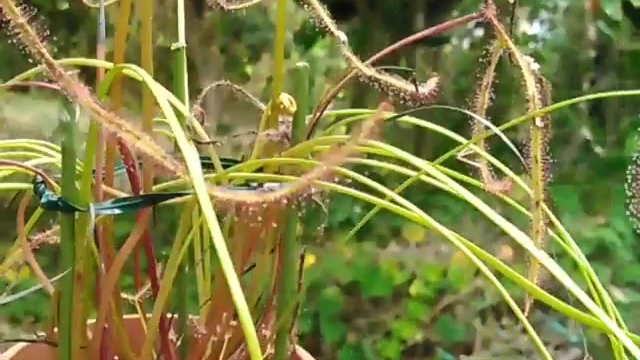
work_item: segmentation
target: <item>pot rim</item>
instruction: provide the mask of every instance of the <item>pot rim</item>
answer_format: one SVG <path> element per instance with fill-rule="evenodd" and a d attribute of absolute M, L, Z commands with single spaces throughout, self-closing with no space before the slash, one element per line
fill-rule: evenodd
<path fill-rule="evenodd" d="M 0 360 L 11 360 L 22 350 L 30 346 L 37 346 L 42 344 L 27 342 L 18 342 L 10 347 L 4 352 L 0 353 Z M 292 355 L 298 357 L 294 360 L 315 360 L 315 358 L 307 351 L 299 345 L 295 343 L 294 348 Z M 122 318 L 123 320 L 140 319 L 140 314 L 126 314 Z M 87 322 L 87 326 L 95 323 L 96 319 L 90 319 Z M 146 315 L 149 317 L 152 315 L 148 312 Z M 175 315 L 171 313 L 167 313 L 167 315 Z M 196 318 L 199 316 L 193 316 Z M 56 328 L 54 331 L 58 329 Z"/>

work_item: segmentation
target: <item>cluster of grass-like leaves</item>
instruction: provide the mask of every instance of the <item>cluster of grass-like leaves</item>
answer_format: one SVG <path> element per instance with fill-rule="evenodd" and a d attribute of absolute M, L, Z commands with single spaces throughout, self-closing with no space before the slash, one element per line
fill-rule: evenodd
<path fill-rule="evenodd" d="M 590 98 L 637 95 L 640 91 L 595 94 L 551 105 L 551 90 L 538 65 L 516 47 L 498 17 L 493 1 L 483 1 L 476 12 L 423 31 L 388 47 L 364 63 L 350 50 L 348 38 L 339 30 L 325 8 L 316 0 L 300 1 L 316 25 L 337 41 L 351 72 L 318 101 L 312 112 L 308 91 L 308 69 L 304 63 L 287 73 L 285 68 L 286 0 L 277 0 L 272 96 L 267 104 L 251 99 L 263 112 L 250 155 L 225 167 L 197 115 L 199 107 L 190 105 L 186 68 L 184 16 L 178 16 L 173 89 L 169 90 L 153 79 L 152 0 L 139 0 L 135 7 L 141 22 L 141 66 L 124 62 L 132 0 L 122 0 L 97 7 L 104 15 L 104 6 L 119 6 L 112 61 L 105 61 L 104 42 L 100 43 L 95 58 L 53 59 L 28 8 L 11 0 L 0 0 L 1 15 L 7 30 L 39 65 L 2 85 L 8 88 L 21 85 L 45 86 L 64 93 L 70 105 L 62 120 L 65 131 L 61 146 L 33 139 L 0 141 L 1 188 L 6 191 L 27 190 L 19 205 L 18 238 L 0 266 L 0 275 L 21 262 L 27 262 L 52 298 L 51 328 L 58 327 L 58 353 L 61 358 L 80 358 L 86 331 L 86 319 L 95 314 L 96 322 L 88 350 L 95 357 L 106 358 L 113 351 L 127 358 L 151 359 L 155 351 L 168 359 L 205 357 L 262 359 L 267 353 L 286 360 L 295 341 L 295 319 L 301 296 L 300 214 L 313 201 L 332 191 L 376 205 L 348 235 L 352 235 L 381 208 L 442 235 L 476 266 L 489 283 L 495 287 L 520 321 L 543 358 L 552 358 L 527 316 L 532 300 L 520 307 L 505 287 L 504 281 L 514 282 L 534 299 L 585 326 L 597 329 L 608 335 L 617 360 L 628 354 L 640 359 L 640 337 L 628 331 L 613 302 L 574 240 L 549 210 L 546 188 L 551 172 L 547 147 L 552 111 Z M 472 21 L 486 21 L 494 32 L 469 110 L 436 104 L 439 84 L 437 75 L 422 84 L 373 68 L 372 63 L 407 44 Z M 529 254 L 529 272 L 524 276 L 413 204 L 399 192 L 415 181 L 442 190 L 480 212 Z M 155 195 L 177 189 L 185 191 L 161 206 L 174 206 L 179 220 L 168 261 L 160 263 L 149 228 L 150 209 L 140 209 L 135 226 L 122 246 L 116 249 L 113 224 L 118 218 L 95 211 L 110 197 L 130 205 L 133 195 L 114 189 L 115 160 L 119 152 L 134 195 Z M 76 206 L 74 212 L 62 212 L 54 230 L 62 255 L 57 286 L 41 269 L 32 253 L 36 243 L 29 234 L 47 207 L 45 203 L 27 218 L 25 213 L 33 185 L 18 174 L 40 175 L 49 192 Z M 528 114 L 497 127 L 484 117 L 493 95 L 496 62 L 503 58 L 519 69 Z M 451 139 L 461 144 L 436 159 L 422 159 L 383 141 L 384 125 L 400 121 Z M 383 94 L 415 109 L 395 114 L 388 100 L 382 101 L 377 109 L 326 109 L 346 81 L 354 76 L 378 89 Z M 147 333 L 135 352 L 122 328 L 123 299 L 119 278 L 131 262 L 136 294 L 123 297 L 135 304 Z M 426 108 L 461 111 L 471 116 L 473 132 L 470 139 L 410 114 Z M 495 134 L 508 143 L 531 177 L 530 186 L 490 153 L 483 140 Z M 123 78 L 143 85 L 141 128 L 119 114 Z M 585 292 L 543 248 L 547 238 L 558 243 L 574 260 L 589 288 Z M 532 221 L 528 232 L 521 230 L 481 199 L 475 190 L 486 191 Z M 394 172 L 409 178 L 402 186 L 392 190 L 348 167 L 353 164 Z M 541 267 L 558 280 L 581 307 L 562 301 L 536 284 Z M 526 154 L 521 156 L 502 131 L 522 123 L 530 128 Z M 82 110 L 92 118 L 82 157 L 76 154 L 77 116 Z M 98 74 L 94 92 L 68 69 L 72 67 L 93 67 Z M 464 160 L 478 168 L 478 179 L 443 166 L 446 159 Z M 185 295 L 194 278 L 199 307 L 196 320 L 191 323 Z M 157 144 L 155 133 L 169 137 L 180 154 L 180 160 Z M 514 186 L 530 195 L 525 207 L 507 196 Z M 211 4 L 222 10 L 243 9 L 260 1 L 239 4 L 220 1 Z M 170 304 L 177 309 L 179 328 L 167 314 Z M 240 185 L 249 181 L 282 184 L 274 187 Z M 295 94 L 283 93 L 285 80 L 295 83 Z M 139 248 L 147 260 L 143 276 Z M 203 167 L 201 150 L 206 153 L 209 171 Z M 50 171 L 62 173 L 59 187 Z M 320 128 L 321 118 L 331 119 L 329 127 Z M 239 85 L 223 83 L 245 96 Z M 35 82 L 43 74 L 51 83 Z M 133 149 L 142 157 L 141 170 Z M 158 170 L 170 180 L 159 181 Z M 175 327 L 180 336 L 170 335 Z M 150 317 L 143 316 L 150 305 Z"/>

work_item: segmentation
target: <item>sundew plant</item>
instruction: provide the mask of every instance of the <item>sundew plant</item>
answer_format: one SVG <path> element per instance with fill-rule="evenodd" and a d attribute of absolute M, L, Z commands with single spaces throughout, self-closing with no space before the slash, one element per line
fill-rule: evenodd
<path fill-rule="evenodd" d="M 237 158 L 219 158 L 215 140 L 204 131 L 200 99 L 189 100 L 184 7 L 182 0 L 176 2 L 177 18 L 171 88 L 164 87 L 154 77 L 153 0 L 121 0 L 86 4 L 99 13 L 98 44 L 94 58 L 55 58 L 47 42 L 47 34 L 31 6 L 12 0 L 0 0 L 2 27 L 36 66 L 0 85 L 6 91 L 25 86 L 40 87 L 60 94 L 68 105 L 61 117 L 64 133 L 60 144 L 33 139 L 0 140 L 1 190 L 19 194 L 17 239 L 0 266 L 0 275 L 26 262 L 38 279 L 39 286 L 0 299 L 1 304 L 17 301 L 35 291 L 46 291 L 51 297 L 49 329 L 42 342 L 57 349 L 58 359 L 109 358 L 115 355 L 128 359 L 307 359 L 311 356 L 296 345 L 296 321 L 303 293 L 305 215 L 308 208 L 325 203 L 331 193 L 341 193 L 375 206 L 348 234 L 350 238 L 382 209 L 439 234 L 476 266 L 489 285 L 495 288 L 524 328 L 543 359 L 553 358 L 527 317 L 538 301 L 571 320 L 607 334 L 615 359 L 640 358 L 640 336 L 631 333 L 584 254 L 550 209 L 552 202 L 547 190 L 552 175 L 550 142 L 553 111 L 596 98 L 639 95 L 640 90 L 599 93 L 553 103 L 551 82 L 541 71 L 538 62 L 518 49 L 492 0 L 478 1 L 477 11 L 428 28 L 389 46 L 364 61 L 357 56 L 323 4 L 317 0 L 298 0 L 315 26 L 334 41 L 350 71 L 317 100 L 309 92 L 309 67 L 304 62 L 285 68 L 288 0 L 278 0 L 268 5 L 256 0 L 240 2 L 209 0 L 211 11 L 251 11 L 261 6 L 276 6 L 270 98 L 265 104 L 238 85 L 221 79 L 206 90 L 225 88 L 261 111 L 250 154 Z M 435 73 L 422 83 L 374 65 L 377 61 L 407 45 L 473 22 L 484 22 L 492 32 L 484 56 L 477 61 L 477 86 L 456 106 L 437 103 L 441 80 Z M 462 200 L 501 230 L 527 253 L 527 272 L 522 274 L 413 204 L 401 191 L 416 182 Z M 460 145 L 434 159 L 423 159 L 384 141 L 384 128 L 400 122 L 451 139 Z M 526 106 L 518 119 L 486 119 L 492 103 L 498 63 L 502 61 L 516 69 Z M 351 78 L 376 88 L 382 99 L 376 109 L 330 109 L 329 105 Z M 177 222 L 168 259 L 161 258 L 150 230 L 154 207 L 174 208 Z M 465 113 L 470 118 L 470 134 L 459 134 L 412 114 L 434 109 Z M 58 274 L 46 275 L 33 253 L 41 241 L 57 242 L 61 255 Z M 124 79 L 142 87 L 140 125 L 123 114 Z M 355 164 L 404 175 L 407 181 L 393 190 L 352 169 Z M 486 140 L 495 135 L 508 146 L 521 168 L 511 168 L 492 156 Z M 481 199 L 485 194 L 500 200 L 514 213 L 529 218 L 529 227 L 521 229 Z M 545 249 L 550 240 L 571 258 L 582 279 L 572 279 Z M 144 331 L 143 339 L 127 337 L 124 324 L 126 304 L 132 304 Z M 537 284 L 543 270 L 565 287 L 571 301 L 563 301 Z M 123 242 L 116 241 L 114 225 L 121 213 L 135 212 L 136 222 Z M 124 58 L 133 19 L 139 20 L 139 63 Z M 106 52 L 105 7 L 114 7 L 117 17 L 110 60 Z M 631 212 L 637 219 L 637 163 L 635 158 L 628 175 Z M 30 234 L 45 212 L 57 212 L 58 222 L 46 233 Z M 503 132 L 518 125 L 528 128 L 526 143 L 516 146 Z M 97 84 L 84 84 L 74 68 L 95 69 Z M 505 286 L 508 281 L 526 292 L 525 303 L 517 303 Z M 86 137 L 79 140 L 78 117 L 84 113 L 92 120 Z M 131 193 L 115 189 L 114 178 L 119 172 L 127 175 Z M 443 165 L 450 159 L 471 164 L 469 175 Z M 196 287 L 198 309 L 188 307 L 187 289 Z M 517 187 L 528 195 L 522 204 L 508 196 Z M 135 281 L 132 289 L 124 289 L 120 278 L 129 272 Z M 160 138 L 171 140 L 174 152 L 160 145 Z M 26 210 L 32 199 L 40 206 L 28 215 Z M 516 172 L 526 171 L 530 179 L 527 184 Z M 77 153 L 75 142 L 84 143 L 84 153 Z M 96 319 L 88 336 L 87 320 Z M 285 93 L 285 84 L 291 84 L 295 92 Z"/>

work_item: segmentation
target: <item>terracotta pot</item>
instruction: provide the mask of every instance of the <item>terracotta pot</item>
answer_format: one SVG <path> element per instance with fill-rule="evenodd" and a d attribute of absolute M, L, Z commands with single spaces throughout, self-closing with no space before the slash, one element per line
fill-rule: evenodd
<path fill-rule="evenodd" d="M 294 350 L 290 356 L 290 360 L 315 360 L 315 358 L 304 349 L 298 345 L 296 343 Z"/>
<path fill-rule="evenodd" d="M 10 348 L 5 352 L 0 355 L 0 360 L 58 360 L 57 353 L 57 348 L 41 343 L 18 343 Z M 141 324 L 139 315 L 125 315 L 123 321 L 123 325 L 130 340 L 131 347 L 134 354 L 139 354 L 144 342 L 146 336 Z M 316 360 L 305 350 L 297 345 L 291 354 L 289 360 Z M 88 323 L 88 330 L 92 332 L 95 321 L 91 319 Z M 88 353 L 80 353 L 80 359 L 89 359 Z"/>

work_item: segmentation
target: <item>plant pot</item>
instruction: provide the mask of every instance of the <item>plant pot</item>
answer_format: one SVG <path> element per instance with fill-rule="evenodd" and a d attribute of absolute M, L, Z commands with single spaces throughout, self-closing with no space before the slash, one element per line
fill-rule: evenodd
<path fill-rule="evenodd" d="M 58 360 L 56 348 L 44 343 L 25 343 L 16 344 L 0 355 L 0 360 Z M 130 341 L 131 348 L 135 355 L 139 354 L 144 342 L 146 335 L 141 323 L 139 315 L 136 314 L 132 315 L 125 315 L 123 319 L 123 325 Z M 302 348 L 296 345 L 288 360 L 315 360 L 310 354 Z M 84 349 L 80 355 L 80 359 L 90 359 L 89 355 Z M 95 320 L 91 320 L 87 323 L 89 332 L 93 330 Z"/>

